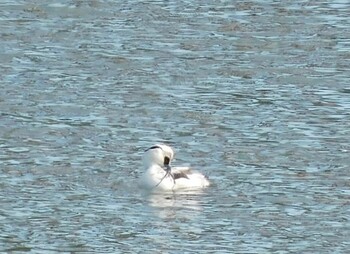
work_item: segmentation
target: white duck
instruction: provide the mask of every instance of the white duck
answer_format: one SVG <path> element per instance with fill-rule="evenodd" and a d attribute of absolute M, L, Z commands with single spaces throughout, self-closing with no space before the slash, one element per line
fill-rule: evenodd
<path fill-rule="evenodd" d="M 187 167 L 175 167 L 173 168 L 169 165 L 174 157 L 174 152 L 172 148 L 164 144 L 156 144 L 146 150 L 143 159 L 143 165 L 146 171 L 141 179 L 141 186 L 151 191 L 159 190 L 200 189 L 209 186 L 210 184 L 207 177 L 197 171 L 192 170 Z"/>

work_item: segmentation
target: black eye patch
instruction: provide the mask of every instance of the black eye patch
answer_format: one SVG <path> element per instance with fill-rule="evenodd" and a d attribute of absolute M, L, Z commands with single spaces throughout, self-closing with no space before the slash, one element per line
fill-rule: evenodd
<path fill-rule="evenodd" d="M 170 161 L 170 158 L 166 156 L 164 158 L 164 165 L 169 165 Z"/>

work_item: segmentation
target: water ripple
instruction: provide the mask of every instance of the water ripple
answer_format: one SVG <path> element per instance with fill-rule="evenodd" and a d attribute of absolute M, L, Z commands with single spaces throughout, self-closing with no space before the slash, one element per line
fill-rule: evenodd
<path fill-rule="evenodd" d="M 347 252 L 349 248 L 349 193 L 350 109 L 348 68 L 349 50 L 347 1 L 296 1 L 282 4 L 275 1 L 216 2 L 198 1 L 65 1 L 50 3 L 38 0 L 33 3 L 22 1 L 1 1 L 0 6 L 0 68 L 0 230 L 0 252 L 54 253 L 58 252 L 111 253 L 238 253 L 310 253 Z M 140 158 L 144 149 L 155 142 L 167 142 L 175 147 L 177 157 L 173 164 L 194 166 L 209 175 L 212 186 L 202 192 L 144 196 L 135 185 L 142 172 Z"/>

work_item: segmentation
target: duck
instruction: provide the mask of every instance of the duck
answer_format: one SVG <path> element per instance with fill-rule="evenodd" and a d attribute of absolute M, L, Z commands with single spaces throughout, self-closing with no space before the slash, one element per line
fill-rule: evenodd
<path fill-rule="evenodd" d="M 171 163 L 174 158 L 174 150 L 169 146 L 165 144 L 156 144 L 146 149 L 143 155 L 142 161 L 144 169 L 145 170 L 140 180 L 141 187 L 150 191 L 168 191 L 185 190 L 202 189 L 209 186 L 210 184 L 208 177 L 200 172 L 187 167 L 172 167 Z"/>

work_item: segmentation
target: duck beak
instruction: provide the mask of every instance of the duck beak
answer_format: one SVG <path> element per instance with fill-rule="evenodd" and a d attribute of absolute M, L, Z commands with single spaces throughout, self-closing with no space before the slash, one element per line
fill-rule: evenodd
<path fill-rule="evenodd" d="M 170 172 L 171 171 L 171 167 L 168 163 L 168 165 L 164 165 L 165 169 L 165 171 Z"/>

